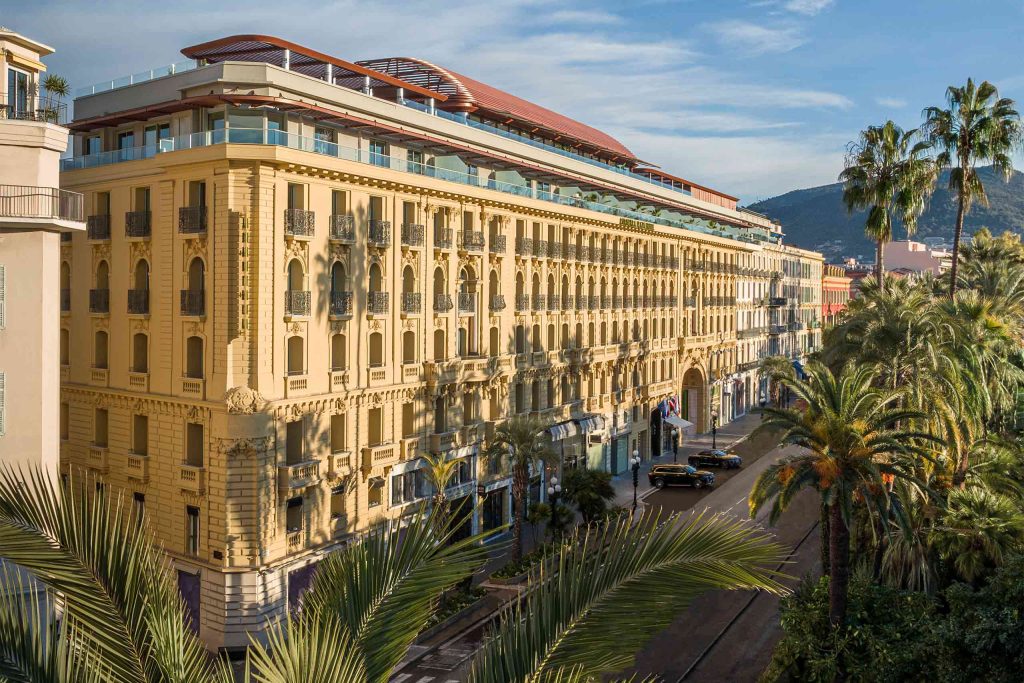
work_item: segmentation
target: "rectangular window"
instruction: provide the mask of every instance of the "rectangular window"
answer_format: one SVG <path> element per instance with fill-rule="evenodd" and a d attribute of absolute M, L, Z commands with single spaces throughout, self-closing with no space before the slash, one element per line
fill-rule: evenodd
<path fill-rule="evenodd" d="M 134 131 L 126 131 L 124 132 L 118 133 L 117 139 L 118 145 L 118 150 L 126 150 L 134 147 Z"/>
<path fill-rule="evenodd" d="M 148 455 L 148 416 L 144 415 L 133 415 L 132 453 L 139 455 Z"/>
<path fill-rule="evenodd" d="M 369 163 L 373 165 L 384 167 L 388 166 L 387 146 L 384 142 L 371 140 L 369 143 Z"/>
<path fill-rule="evenodd" d="M 333 487 L 331 491 L 330 503 L 331 517 L 332 520 L 344 517 L 346 513 L 346 490 L 344 484 Z"/>
<path fill-rule="evenodd" d="M 138 492 L 133 492 L 133 510 L 135 521 L 141 524 L 143 522 L 145 514 L 145 494 Z"/>
<path fill-rule="evenodd" d="M 301 531 L 303 527 L 303 501 L 302 497 L 291 498 L 287 503 L 286 522 L 286 529 L 287 533 L 293 533 Z"/>
<path fill-rule="evenodd" d="M 6 272 L 5 265 L 0 265 L 0 329 L 6 328 Z"/>
<path fill-rule="evenodd" d="M 85 139 L 83 153 L 86 155 L 98 154 L 102 152 L 102 138 L 98 135 L 90 136 Z"/>
<path fill-rule="evenodd" d="M 151 207 L 150 200 L 150 187 L 140 187 L 134 189 L 134 201 L 133 210 L 139 212 L 150 211 Z"/>
<path fill-rule="evenodd" d="M 204 425 L 195 423 L 188 423 L 186 426 L 186 460 L 185 464 L 194 467 L 204 467 Z"/>
<path fill-rule="evenodd" d="M 369 218 L 372 220 L 380 220 L 384 219 L 384 203 L 383 198 L 376 196 L 371 196 L 369 204 Z"/>
<path fill-rule="evenodd" d="M 407 153 L 407 171 L 413 173 L 421 174 L 423 171 L 423 164 L 424 156 L 422 151 L 410 150 Z"/>
<path fill-rule="evenodd" d="M 25 72 L 19 71 L 12 67 L 8 67 L 7 94 L 7 105 L 12 110 L 13 114 L 12 118 L 21 118 L 23 114 L 29 110 L 28 100 L 29 98 L 29 74 Z"/>
<path fill-rule="evenodd" d="M 205 181 L 190 181 L 188 184 L 188 206 L 193 207 L 202 207 L 206 206 L 206 185 Z"/>
<path fill-rule="evenodd" d="M 346 414 L 336 414 L 331 416 L 330 431 L 331 429 L 331 448 L 334 453 L 346 450 L 346 444 L 347 440 L 346 436 Z"/>
<path fill-rule="evenodd" d="M 334 129 L 317 126 L 314 132 L 314 149 L 317 153 L 326 154 L 337 156 L 337 152 L 336 137 Z"/>
<path fill-rule="evenodd" d="M 192 506 L 186 506 L 186 534 L 185 553 L 192 555 L 198 555 L 199 550 L 200 528 L 200 511 L 198 507 Z"/>
<path fill-rule="evenodd" d="M 370 480 L 367 494 L 368 502 L 368 507 L 376 507 L 381 505 L 384 487 L 384 480 L 378 476 Z"/>
<path fill-rule="evenodd" d="M 106 447 L 108 442 L 108 412 L 106 409 L 96 408 L 94 416 L 94 444 L 99 447 Z"/>
<path fill-rule="evenodd" d="M 61 403 L 60 412 L 60 438 L 66 441 L 69 437 L 69 403 Z"/>
<path fill-rule="evenodd" d="M 305 209 L 305 186 L 297 183 L 288 183 L 287 209 Z"/>
<path fill-rule="evenodd" d="M 154 148 L 158 147 L 160 141 L 166 139 L 170 138 L 170 123 L 159 123 L 161 124 L 149 125 L 144 128 L 144 137 L 143 144 L 148 148 Z"/>
<path fill-rule="evenodd" d="M 303 429 L 303 422 L 300 420 L 286 423 L 286 465 L 293 465 L 303 462 L 304 456 Z"/>
<path fill-rule="evenodd" d="M 332 190 L 332 215 L 343 215 L 347 214 L 348 210 L 347 193 L 341 190 Z"/>

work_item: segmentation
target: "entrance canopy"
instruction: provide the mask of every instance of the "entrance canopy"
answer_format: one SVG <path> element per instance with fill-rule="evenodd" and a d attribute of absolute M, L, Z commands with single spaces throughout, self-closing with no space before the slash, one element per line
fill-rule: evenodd
<path fill-rule="evenodd" d="M 567 421 L 552 426 L 548 430 L 553 440 L 562 440 L 577 435 L 579 432 L 575 423 L 571 421 Z"/>
<path fill-rule="evenodd" d="M 592 415 L 578 420 L 579 431 L 582 433 L 587 433 L 604 430 L 605 426 L 605 421 L 603 417 L 599 415 Z"/>
<path fill-rule="evenodd" d="M 668 416 L 663 418 L 663 422 L 664 422 L 678 429 L 683 430 L 694 426 L 694 423 L 691 422 L 673 415 Z"/>

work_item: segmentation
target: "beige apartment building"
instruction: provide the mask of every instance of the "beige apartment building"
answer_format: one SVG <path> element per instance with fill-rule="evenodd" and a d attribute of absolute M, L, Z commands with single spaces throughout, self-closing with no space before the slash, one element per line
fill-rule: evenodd
<path fill-rule="evenodd" d="M 70 297 L 60 319 L 68 342 L 62 361 L 62 399 L 69 425 L 60 446 L 63 466 L 89 468 L 132 497 L 138 513 L 148 517 L 171 557 L 197 629 L 211 647 L 239 648 L 272 617 L 295 605 L 319 558 L 377 522 L 406 514 L 429 495 L 420 455 L 439 452 L 461 463 L 447 496 L 470 503 L 466 532 L 496 528 L 508 522 L 511 506 L 507 473 L 480 453 L 495 425 L 516 414 L 546 419 L 564 467 L 588 466 L 623 473 L 633 449 L 646 458 L 672 446 L 662 407 L 670 403 L 702 432 L 709 424 L 715 384 L 737 371 L 737 287 L 747 270 L 784 273 L 783 286 L 795 287 L 804 270 L 788 271 L 790 260 L 814 267 L 812 256 L 788 256 L 778 224 L 737 208 L 736 199 L 652 168 L 607 134 L 424 60 L 398 58 L 352 63 L 268 36 L 235 36 L 182 50 L 193 61 L 89 88 L 75 100 L 75 156 L 64 161 L 63 183 L 86 196 L 88 231 L 62 247 L 60 265 Z M 805 332 L 791 346 L 805 351 L 812 338 Z M 543 472 L 530 495 L 541 496 Z"/>
<path fill-rule="evenodd" d="M 59 328 L 60 318 L 59 248 L 61 236 L 84 229 L 82 195 L 59 190 L 59 158 L 68 141 L 63 105 L 41 93 L 41 80 L 46 68 L 40 59 L 54 52 L 52 48 L 0 26 L 0 130 L 0 464 L 21 467 L 40 465 L 55 475 L 58 469 L 60 422 Z"/>

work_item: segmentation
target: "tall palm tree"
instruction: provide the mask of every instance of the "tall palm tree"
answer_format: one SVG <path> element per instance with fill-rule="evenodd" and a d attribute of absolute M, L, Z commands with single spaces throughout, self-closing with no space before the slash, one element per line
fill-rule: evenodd
<path fill-rule="evenodd" d="M 975 582 L 987 569 L 999 566 L 1007 553 L 1020 548 L 1024 545 L 1024 517 L 1019 510 L 1019 500 L 990 491 L 982 485 L 976 485 L 951 491 L 947 502 L 948 508 L 941 521 L 932 532 L 933 542 L 943 558 L 950 562 L 960 577 L 969 582 Z"/>
<path fill-rule="evenodd" d="M 524 506 L 530 475 L 531 467 L 538 471 L 545 464 L 553 464 L 557 462 L 557 455 L 552 448 L 546 431 L 550 424 L 536 418 L 524 417 L 515 417 L 498 426 L 493 437 L 485 446 L 485 456 L 507 463 L 512 476 L 513 528 L 512 561 L 519 561 L 522 556 L 522 523 L 524 515 Z"/>
<path fill-rule="evenodd" d="M 1021 120 L 1012 99 L 999 97 L 997 87 L 985 80 L 978 86 L 969 78 L 965 86 L 948 86 L 946 93 L 946 108 L 929 107 L 924 110 L 925 121 L 923 129 L 931 144 L 938 150 L 937 161 L 943 167 L 950 167 L 949 188 L 956 195 L 958 204 L 954 236 L 950 289 L 950 299 L 954 297 L 958 284 L 959 255 L 964 222 L 966 216 L 975 200 L 987 206 L 988 199 L 977 169 L 978 164 L 990 164 L 1008 181 L 1013 172 L 1012 153 L 1020 145 L 1022 134 Z"/>
<path fill-rule="evenodd" d="M 781 390 L 783 386 L 783 380 L 788 377 L 795 376 L 795 371 L 791 361 L 784 356 L 778 355 L 765 357 L 760 364 L 759 371 L 761 376 L 769 379 L 769 390 L 772 404 L 777 407 L 781 407 Z"/>
<path fill-rule="evenodd" d="M 442 529 L 447 529 L 450 511 L 446 493 L 448 485 L 458 468 L 459 464 L 458 460 L 453 458 L 447 458 L 444 453 L 435 454 L 431 453 L 423 457 L 426 466 L 424 470 L 426 477 L 434 492 L 432 498 L 433 509 L 432 516 L 440 524 Z"/>
<path fill-rule="evenodd" d="M 928 156 L 929 142 L 918 139 L 917 130 L 905 131 L 890 120 L 879 126 L 871 126 L 861 132 L 859 139 L 848 146 L 844 169 L 838 179 L 844 183 L 843 198 L 848 212 L 867 209 L 865 235 L 877 243 L 875 279 L 884 286 L 884 244 L 892 240 L 894 217 L 902 222 L 909 237 L 915 232 L 916 222 L 925 207 L 926 201 L 934 188 L 939 166 Z"/>
<path fill-rule="evenodd" d="M 785 511 L 796 494 L 807 487 L 818 491 L 829 510 L 830 621 L 838 627 L 845 622 L 850 569 L 850 523 L 855 492 L 887 515 L 889 484 L 894 477 L 913 479 L 899 455 L 921 452 L 915 443 L 924 436 L 908 427 L 921 413 L 898 408 L 899 392 L 875 388 L 873 370 L 862 366 L 847 366 L 837 376 L 823 364 L 812 360 L 807 367 L 808 379 L 804 381 L 794 376 L 782 380 L 808 405 L 804 410 L 768 408 L 768 418 L 760 429 L 782 429 L 781 442 L 801 446 L 805 451 L 775 463 L 763 472 L 754 485 L 749 500 L 752 515 L 771 500 L 770 518 L 774 521 Z"/>

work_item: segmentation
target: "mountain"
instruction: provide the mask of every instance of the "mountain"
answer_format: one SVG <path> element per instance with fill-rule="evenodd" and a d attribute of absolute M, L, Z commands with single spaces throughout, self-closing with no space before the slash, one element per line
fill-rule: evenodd
<path fill-rule="evenodd" d="M 798 190 L 752 204 L 748 208 L 780 221 L 788 243 L 824 252 L 831 261 L 843 257 L 859 256 L 872 263 L 874 259 L 874 243 L 864 238 L 865 211 L 849 215 L 842 201 L 842 183 Z M 988 227 L 994 234 L 1009 230 L 1024 235 L 1024 174 L 1016 171 L 1007 183 L 990 167 L 978 169 L 989 198 L 989 206 L 974 205 L 966 218 L 964 232 L 966 237 L 982 227 Z M 949 172 L 944 170 L 925 211 L 919 219 L 914 240 L 951 244 L 957 208 L 955 198 L 948 189 Z M 906 239 L 906 232 L 901 224 L 894 228 L 894 239 Z"/>

